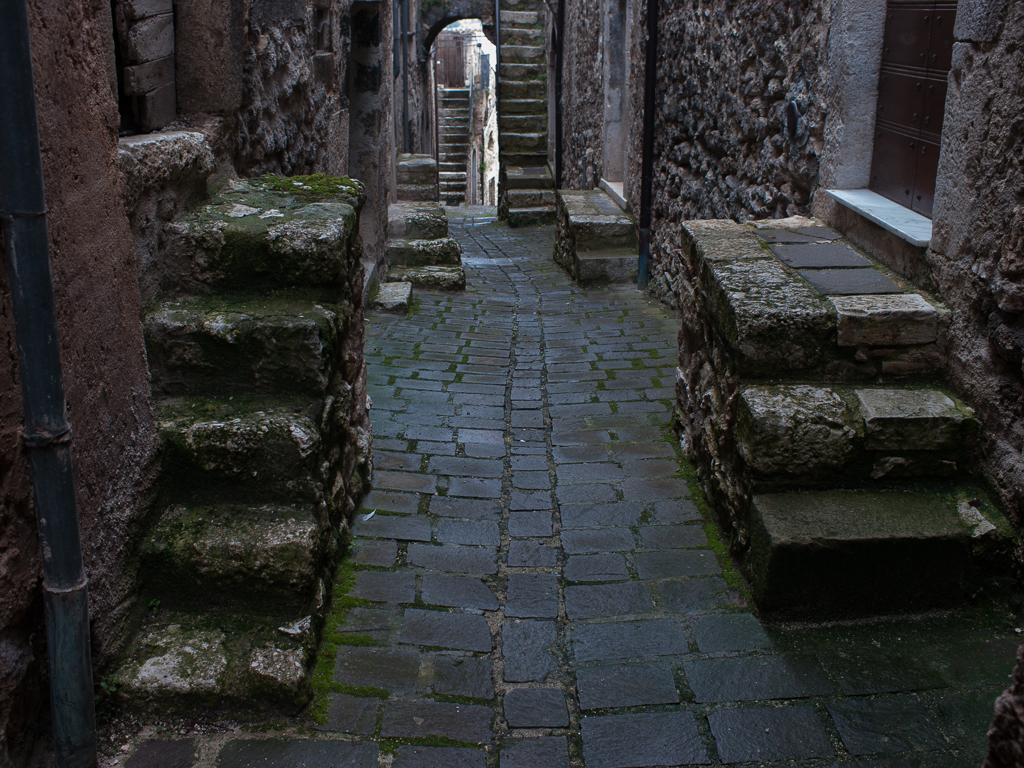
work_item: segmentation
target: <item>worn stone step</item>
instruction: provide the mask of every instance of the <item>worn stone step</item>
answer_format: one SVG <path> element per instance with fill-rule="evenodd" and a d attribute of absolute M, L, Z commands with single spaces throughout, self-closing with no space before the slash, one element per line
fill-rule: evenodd
<path fill-rule="evenodd" d="M 412 284 L 408 282 L 386 282 L 379 285 L 376 293 L 370 303 L 370 310 L 394 314 L 407 314 L 412 300 Z"/>
<path fill-rule="evenodd" d="M 390 268 L 387 277 L 387 281 L 407 282 L 417 288 L 451 291 L 460 291 L 465 289 L 466 283 L 465 269 L 461 266 L 435 266 Z"/>
<path fill-rule="evenodd" d="M 441 182 L 443 183 L 460 182 L 458 181 L 464 182 L 467 174 L 464 170 L 459 171 L 441 172 Z"/>
<path fill-rule="evenodd" d="M 554 189 L 553 177 L 549 167 L 545 164 L 533 166 L 522 166 L 504 165 L 501 170 L 503 186 L 506 190 L 521 189 Z"/>
<path fill-rule="evenodd" d="M 143 324 L 153 391 L 162 396 L 218 394 L 229 395 L 288 393 L 322 398 L 326 395 L 331 376 L 339 364 L 339 336 L 351 308 L 296 298 L 220 297 L 193 297 L 163 304 L 143 318 Z"/>
<path fill-rule="evenodd" d="M 399 185 L 433 184 L 437 171 L 437 162 L 430 155 L 399 154 L 396 164 L 397 181 Z"/>
<path fill-rule="evenodd" d="M 501 151 L 506 154 L 527 153 L 535 153 L 539 154 L 547 152 L 548 137 L 546 132 L 530 133 L 516 133 L 502 132 L 501 137 Z"/>
<path fill-rule="evenodd" d="M 311 699 L 309 675 L 314 647 L 309 614 L 273 620 L 262 618 L 259 611 L 189 613 L 168 611 L 160 609 L 145 624 L 127 650 L 124 660 L 112 675 L 119 705 L 125 710 L 172 716 L 190 716 L 197 712 L 258 712 L 268 710 L 298 713 Z"/>
<path fill-rule="evenodd" d="M 514 208 L 508 209 L 507 222 L 513 227 L 549 224 L 554 223 L 556 214 L 554 206 L 542 206 L 540 207 Z"/>
<path fill-rule="evenodd" d="M 825 618 L 923 610 L 956 605 L 988 574 L 999 573 L 1009 566 L 1010 527 L 981 490 L 967 486 L 943 491 L 905 489 L 889 491 L 848 490 L 755 495 L 752 502 L 749 565 L 755 600 L 763 612 L 790 617 Z"/>
<path fill-rule="evenodd" d="M 140 576 L 145 590 L 165 605 L 185 608 L 211 604 L 238 609 L 254 606 L 259 612 L 287 615 L 309 613 L 320 585 L 326 555 L 331 544 L 329 520 L 316 520 L 313 505 L 265 505 L 249 506 L 233 504 L 205 505 L 174 504 L 167 508 L 142 545 L 140 560 Z"/>
<path fill-rule="evenodd" d="M 461 164 L 464 168 L 468 160 L 468 155 L 467 151 L 464 147 L 461 151 L 442 151 L 442 158 L 445 162 Z"/>
<path fill-rule="evenodd" d="M 515 134 L 534 133 L 546 134 L 548 123 L 548 119 L 546 114 L 539 115 L 506 115 L 501 117 L 500 122 L 500 126 L 503 136 L 509 133 Z"/>
<path fill-rule="evenodd" d="M 390 265 L 412 267 L 442 265 L 461 265 L 462 246 L 451 237 L 430 240 L 402 239 L 388 240 L 387 257 Z"/>
<path fill-rule="evenodd" d="M 537 12 L 529 11 L 516 11 L 500 10 L 499 14 L 499 18 L 502 25 L 506 25 L 515 26 L 515 25 L 528 27 L 536 25 L 541 22 L 540 16 Z"/>
<path fill-rule="evenodd" d="M 440 163 L 440 171 L 449 173 L 454 172 L 464 172 L 465 167 L 464 164 L 444 162 Z"/>
<path fill-rule="evenodd" d="M 547 116 L 547 103 L 546 99 L 536 98 L 521 98 L 519 99 L 503 99 L 501 107 L 501 118 L 504 119 L 512 115 L 528 115 Z"/>
<path fill-rule="evenodd" d="M 320 401 L 300 400 L 269 402 L 264 398 L 188 398 L 160 403 L 155 410 L 161 445 L 162 471 L 167 484 L 166 493 L 173 502 L 210 503 L 229 500 L 238 503 L 292 503 L 321 501 L 321 484 L 334 477 L 333 461 L 324 474 L 320 423 L 329 424 L 331 415 Z"/>
<path fill-rule="evenodd" d="M 954 397 L 935 389 L 839 388 L 809 385 L 755 385 L 742 388 L 737 406 L 736 445 L 756 487 L 789 486 L 838 481 L 856 482 L 919 476 L 953 477 L 977 427 L 973 411 Z"/>
<path fill-rule="evenodd" d="M 619 207 L 603 189 L 591 190 L 559 190 L 557 194 L 560 220 L 559 241 L 566 241 L 565 246 L 580 252 L 619 248 L 631 249 L 636 253 L 637 243 L 636 228 L 633 219 Z"/>
<path fill-rule="evenodd" d="M 211 287 L 237 290 L 308 286 L 334 286 L 349 273 L 350 241 L 356 234 L 357 210 L 365 199 L 365 188 L 360 182 L 326 177 L 310 182 L 261 176 L 255 179 L 233 181 L 208 204 L 167 227 L 167 258 L 159 265 L 157 279 L 161 285 L 174 285 L 188 293 L 207 292 Z"/>
<path fill-rule="evenodd" d="M 545 49 L 543 45 L 515 45 L 507 44 L 503 40 L 501 48 L 501 59 L 503 63 L 526 62 L 531 62 L 535 60 L 543 60 L 545 57 Z"/>
<path fill-rule="evenodd" d="M 503 61 L 500 65 L 500 70 L 503 89 L 505 80 L 520 82 L 537 81 L 546 80 L 547 74 L 547 69 L 546 65 L 543 61 L 530 63 L 519 63 L 515 62 L 509 63 Z"/>
<path fill-rule="evenodd" d="M 437 187 L 435 183 L 417 185 L 401 184 L 397 185 L 396 190 L 397 199 L 401 202 L 423 202 L 436 200 L 437 194 Z"/>
<path fill-rule="evenodd" d="M 523 208 L 544 206 L 545 207 L 553 206 L 555 202 L 555 194 L 553 190 L 531 189 L 511 189 L 506 192 L 509 208 Z"/>
<path fill-rule="evenodd" d="M 397 203 L 389 206 L 388 217 L 388 237 L 399 239 L 436 239 L 448 236 L 448 221 L 442 207 L 437 202 L 420 202 L 418 203 Z"/>
<path fill-rule="evenodd" d="M 502 101 L 502 112 L 504 112 L 504 104 L 507 99 L 528 99 L 545 101 L 547 97 L 547 82 L 543 80 L 530 80 L 523 82 L 505 79 L 504 78 L 501 84 L 503 98 Z"/>
<path fill-rule="evenodd" d="M 513 46 L 520 45 L 543 46 L 545 39 L 544 31 L 542 29 L 522 28 L 502 28 L 501 33 L 503 41 Z"/>

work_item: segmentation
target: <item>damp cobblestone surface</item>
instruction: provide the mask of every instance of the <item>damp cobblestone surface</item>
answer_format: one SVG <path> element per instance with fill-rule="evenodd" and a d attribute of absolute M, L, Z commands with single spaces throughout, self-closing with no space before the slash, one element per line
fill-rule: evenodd
<path fill-rule="evenodd" d="M 304 766 L 555 768 L 711 765 L 873 768 L 969 766 L 981 764 L 994 699 L 1007 685 L 1019 637 L 1009 616 L 994 609 L 840 624 L 774 626 L 760 622 L 702 507 L 670 429 L 679 318 L 631 286 L 579 289 L 552 263 L 553 227 L 514 229 L 452 217 L 452 233 L 464 246 L 467 290 L 453 294 L 418 291 L 409 317 L 368 316 L 366 345 L 376 461 L 375 488 L 365 500 L 349 560 L 355 570 L 351 596 L 361 599 L 329 642 L 337 643 L 332 686 L 323 724 L 135 745 L 127 765 Z"/>

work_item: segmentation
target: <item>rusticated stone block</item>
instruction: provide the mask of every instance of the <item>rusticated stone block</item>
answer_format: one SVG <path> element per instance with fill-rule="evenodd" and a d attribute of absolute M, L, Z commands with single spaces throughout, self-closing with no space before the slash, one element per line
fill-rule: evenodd
<path fill-rule="evenodd" d="M 936 309 L 918 294 L 903 295 L 867 295 L 837 296 L 830 299 L 837 312 L 838 346 L 873 346 L 926 344 L 936 341 L 938 323 Z"/>
<path fill-rule="evenodd" d="M 974 421 L 973 411 L 968 407 L 959 405 L 943 393 L 933 390 L 860 389 L 856 391 L 866 429 L 866 441 L 868 449 L 895 450 L 931 450 L 956 447 Z"/>

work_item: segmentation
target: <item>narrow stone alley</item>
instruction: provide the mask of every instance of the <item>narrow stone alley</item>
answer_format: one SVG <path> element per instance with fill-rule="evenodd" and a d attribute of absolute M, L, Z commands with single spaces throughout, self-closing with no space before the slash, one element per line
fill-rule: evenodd
<path fill-rule="evenodd" d="M 359 512 L 351 555 L 342 568 L 321 651 L 311 717 L 318 725 L 255 733 L 239 730 L 174 742 L 199 765 L 511 768 L 731 765 L 886 767 L 979 765 L 986 751 L 986 730 L 1018 638 L 1004 615 L 988 610 L 826 625 L 763 626 L 747 604 L 745 583 L 728 558 L 670 430 L 678 318 L 630 286 L 580 290 L 553 264 L 553 227 L 514 229 L 452 212 L 452 233 L 465 246 L 466 293 L 420 292 L 409 316 L 370 315 L 366 324 L 376 466 L 374 489 Z M 170 742 L 153 740 L 134 749 L 128 767 L 165 765 Z"/>

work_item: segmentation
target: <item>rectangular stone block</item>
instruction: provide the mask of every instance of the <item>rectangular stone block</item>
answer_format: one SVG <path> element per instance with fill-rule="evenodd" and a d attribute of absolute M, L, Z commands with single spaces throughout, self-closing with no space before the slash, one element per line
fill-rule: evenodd
<path fill-rule="evenodd" d="M 798 273 L 823 295 L 886 294 L 896 294 L 901 292 L 900 287 L 880 271 L 867 268 L 857 269 L 801 269 Z"/>
<path fill-rule="evenodd" d="M 151 62 L 130 66 L 124 68 L 124 86 L 125 94 L 131 96 L 141 96 L 164 86 L 174 84 L 174 56 L 169 56 Z"/>
<path fill-rule="evenodd" d="M 146 18 L 131 25 L 127 35 L 126 46 L 127 60 L 133 63 L 143 63 L 174 55 L 174 32 L 173 15 L 168 13 Z"/>
<path fill-rule="evenodd" d="M 134 20 L 156 15 L 161 14 L 170 14 L 173 10 L 173 4 L 172 0 L 124 0 L 120 5 L 129 20 Z"/>
<path fill-rule="evenodd" d="M 789 244 L 772 245 L 771 250 L 787 265 L 797 269 L 814 268 L 837 268 L 870 267 L 872 262 L 857 253 L 847 245 L 833 243 Z"/>
<path fill-rule="evenodd" d="M 897 295 L 863 295 L 835 296 L 830 299 L 837 312 L 838 345 L 847 347 L 925 344 L 935 342 L 937 337 L 937 310 L 918 294 Z"/>
<path fill-rule="evenodd" d="M 973 412 L 965 406 L 959 406 L 950 398 L 937 390 L 910 390 L 864 389 L 856 391 L 865 425 L 867 448 L 875 450 L 935 450 L 956 448 L 964 435 L 966 422 L 973 422 Z"/>
<path fill-rule="evenodd" d="M 176 115 L 176 89 L 174 83 L 157 88 L 157 89 L 138 98 L 138 117 L 141 130 L 153 131 L 163 127 L 172 121 Z"/>

